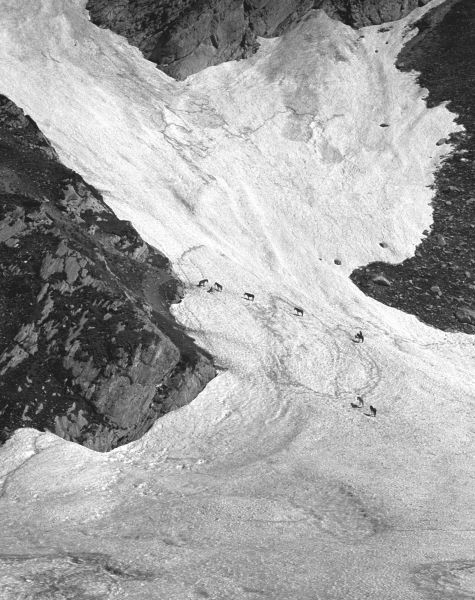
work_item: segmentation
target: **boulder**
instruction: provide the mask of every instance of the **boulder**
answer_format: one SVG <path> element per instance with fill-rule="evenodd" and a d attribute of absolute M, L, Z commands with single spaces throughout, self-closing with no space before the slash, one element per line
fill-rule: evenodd
<path fill-rule="evenodd" d="M 434 237 L 434 241 L 435 241 L 437 245 L 443 247 L 447 245 L 447 243 L 445 237 L 441 234 L 436 234 Z"/>
<path fill-rule="evenodd" d="M 379 274 L 371 277 L 371 281 L 376 284 L 382 286 L 387 286 L 385 287 L 391 286 L 392 283 L 388 278 L 381 274 Z"/>
<path fill-rule="evenodd" d="M 469 324 L 475 324 L 475 310 L 471 308 L 465 307 L 461 307 L 463 308 L 459 308 L 455 311 L 455 315 L 458 321 Z"/>

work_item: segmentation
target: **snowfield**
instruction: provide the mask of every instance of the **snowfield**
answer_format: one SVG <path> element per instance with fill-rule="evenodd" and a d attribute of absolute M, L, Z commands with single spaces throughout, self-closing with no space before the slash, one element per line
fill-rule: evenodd
<path fill-rule="evenodd" d="M 450 146 L 435 143 L 457 129 L 453 115 L 443 106 L 428 111 L 414 74 L 400 73 L 393 64 L 414 20 L 441 1 L 437 0 L 387 28 L 373 27 L 355 31 L 314 10 L 294 31 L 279 39 L 264 40 L 253 58 L 212 67 L 181 82 L 170 80 L 117 35 L 89 24 L 85 0 L 0 0 L 0 90 L 29 114 L 55 146 L 62 161 L 99 189 L 120 218 L 129 219 L 147 241 L 165 253 L 188 288 L 185 300 L 173 311 L 198 342 L 215 356 L 220 373 L 192 404 L 162 418 L 141 440 L 104 455 L 31 429 L 18 431 L 0 452 L 2 547 L 0 551 L 0 598 L 5 599 L 60 599 L 255 600 L 445 600 L 475 597 L 475 516 L 474 449 L 475 349 L 473 337 L 436 331 L 410 316 L 365 297 L 347 278 L 355 267 L 377 259 L 396 263 L 409 256 L 430 224 L 433 172 Z M 203 276 L 223 284 L 223 292 L 210 294 L 195 285 Z M 359 393 L 367 404 L 363 412 L 349 406 Z M 351 338 L 359 328 L 365 332 L 365 344 L 353 344 Z M 379 410 L 375 419 L 365 415 L 370 403 Z M 243 292 L 255 293 L 255 302 L 243 300 Z M 305 310 L 303 318 L 293 315 L 295 305 Z"/>

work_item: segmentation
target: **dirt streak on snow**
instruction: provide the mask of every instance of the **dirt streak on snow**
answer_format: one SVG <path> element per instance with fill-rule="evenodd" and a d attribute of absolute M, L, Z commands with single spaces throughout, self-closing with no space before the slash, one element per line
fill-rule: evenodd
<path fill-rule="evenodd" d="M 31 430 L 22 430 L 1 452 L 5 476 L 0 511 L 6 541 L 0 559 L 0 589 L 7 600 L 30 591 L 14 566 L 30 573 L 31 589 L 96 594 L 89 597 L 160 598 L 402 600 L 422 598 L 424 585 L 447 586 L 445 598 L 461 598 L 471 579 L 457 575 L 473 544 L 474 517 L 473 454 L 474 347 L 472 337 L 438 332 L 407 316 L 363 296 L 347 277 L 355 266 L 374 260 L 398 261 L 410 255 L 430 221 L 431 175 L 447 148 L 435 143 L 458 128 L 446 107 L 427 110 L 414 75 L 399 73 L 393 63 L 412 22 L 437 1 L 383 31 L 372 27 L 356 32 L 316 11 L 283 39 L 263 40 L 260 51 L 249 60 L 219 65 L 178 83 L 159 72 L 122 39 L 89 23 L 83 0 L 43 0 L 37 3 L 0 0 L 4 21 L 0 35 L 0 91 L 24 108 L 53 142 L 62 160 L 101 190 L 120 217 L 130 219 L 144 237 L 170 257 L 190 290 L 174 313 L 215 357 L 223 371 L 192 404 L 161 419 L 143 439 L 104 456 Z M 375 420 L 349 406 L 357 393 L 379 409 Z M 224 285 L 223 293 L 206 294 L 194 286 L 204 275 Z M 366 334 L 365 344 L 353 344 L 350 337 L 360 327 Z M 292 315 L 294 306 L 304 307 L 304 318 Z M 245 291 L 255 293 L 255 303 L 242 299 Z"/>

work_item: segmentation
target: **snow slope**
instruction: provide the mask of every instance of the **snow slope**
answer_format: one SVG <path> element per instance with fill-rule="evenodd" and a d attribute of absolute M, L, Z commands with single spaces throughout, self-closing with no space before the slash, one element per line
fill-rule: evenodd
<path fill-rule="evenodd" d="M 83 0 L 0 1 L 3 21 L 0 36 L 0 90 L 30 114 L 54 145 L 62 161 L 94 184 L 121 218 L 128 218 L 146 239 L 170 257 L 189 290 L 175 315 L 214 356 L 222 372 L 192 404 L 161 419 L 143 439 L 104 456 L 33 430 L 21 430 L 0 452 L 4 483 L 0 494 L 3 541 L 0 557 L 0 598 L 115 598 L 324 600 L 468 598 L 475 593 L 473 432 L 474 338 L 439 332 L 364 296 L 347 278 L 353 267 L 374 260 L 398 261 L 410 255 L 430 221 L 431 175 L 448 147 L 435 144 L 458 126 L 445 107 L 427 110 L 414 76 L 398 72 L 393 64 L 411 22 L 439 0 L 383 31 L 371 27 L 356 32 L 316 11 L 283 39 L 263 40 L 260 51 L 251 59 L 210 68 L 180 83 L 167 78 L 122 39 L 89 23 Z M 349 406 L 357 393 L 379 409 L 375 420 Z M 208 294 L 195 285 L 203 276 L 224 285 L 223 293 Z M 365 344 L 352 344 L 351 336 L 360 328 L 366 333 Z M 292 315 L 294 306 L 304 307 L 304 318 Z M 243 300 L 243 291 L 256 294 L 254 303 Z"/>

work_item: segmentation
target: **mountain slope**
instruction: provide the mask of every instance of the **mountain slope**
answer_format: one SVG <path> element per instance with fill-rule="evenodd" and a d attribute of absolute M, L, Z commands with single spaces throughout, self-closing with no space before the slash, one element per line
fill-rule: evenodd
<path fill-rule="evenodd" d="M 128 222 L 118 220 L 103 202 L 101 196 L 75 173 L 61 165 L 54 150 L 32 121 L 3 95 L 0 99 L 0 177 L 1 193 L 0 247 L 1 287 L 0 305 L 3 318 L 0 324 L 0 440 L 4 441 L 17 428 L 26 426 L 53 431 L 58 435 L 98 450 L 107 450 L 141 437 L 159 416 L 190 401 L 215 374 L 211 362 L 174 323 L 168 310 L 180 291 L 180 284 L 174 277 L 167 259 L 144 242 Z"/>
<path fill-rule="evenodd" d="M 447 600 L 473 595 L 473 531 L 475 527 L 473 477 L 474 336 L 442 332 L 364 295 L 348 278 L 355 267 L 380 259 L 396 263 L 410 257 L 432 219 L 434 172 L 451 149 L 436 142 L 461 129 L 445 106 L 428 108 L 415 74 L 399 72 L 394 62 L 424 9 L 389 27 L 368 27 L 358 32 L 315 11 L 282 38 L 262 41 L 259 51 L 248 60 L 214 66 L 178 83 L 165 75 L 120 37 L 90 24 L 83 0 L 48 0 L 38 4 L 2 1 L 7 17 L 2 40 L 0 68 L 3 91 L 32 116 L 53 144 L 61 160 L 97 188 L 117 215 L 131 221 L 145 240 L 167 256 L 186 287 L 183 301 L 172 308 L 176 317 L 215 358 L 220 372 L 193 402 L 162 417 L 141 439 L 103 455 L 44 433 L 21 429 L 1 450 L 0 526 L 4 534 L 0 565 L 5 600 L 34 594 L 102 598 L 250 600 L 261 597 L 277 600 L 422 600 L 428 596 Z M 195 284 L 204 276 L 223 285 L 222 293 L 207 293 Z M 363 345 L 351 341 L 359 328 L 366 334 Z M 357 394 L 364 397 L 365 409 L 351 408 Z M 369 404 L 377 408 L 377 418 L 367 416 Z M 253 302 L 243 299 L 244 291 L 256 295 Z M 294 315 L 294 306 L 304 309 L 303 318 Z"/>
<path fill-rule="evenodd" d="M 93 22 L 126 37 L 130 43 L 139 47 L 146 57 L 171 76 L 181 79 L 206 67 L 230 60 L 249 57 L 259 46 L 257 36 L 271 37 L 283 34 L 297 24 L 310 9 L 323 9 L 328 15 L 354 27 L 376 24 L 399 19 L 418 6 L 426 4 L 428 0 L 298 0 L 294 1 L 284 0 L 179 0 L 88 0 L 87 6 Z"/>
<path fill-rule="evenodd" d="M 419 33 L 409 43 L 398 58 L 398 67 L 408 71 L 413 69 L 420 73 L 419 81 L 429 92 L 427 101 L 429 106 L 437 106 L 447 101 L 449 108 L 458 114 L 457 121 L 464 129 L 438 141 L 439 145 L 450 144 L 455 149 L 437 171 L 435 183 L 436 192 L 432 202 L 434 220 L 412 257 L 397 265 L 376 262 L 355 271 L 351 278 L 364 292 L 389 305 L 416 315 L 427 323 L 449 331 L 475 332 L 475 180 L 473 171 L 475 115 L 475 4 L 469 0 L 453 0 L 436 7 L 415 24 Z M 373 280 L 379 276 L 385 279 L 386 285 L 375 284 Z"/>

